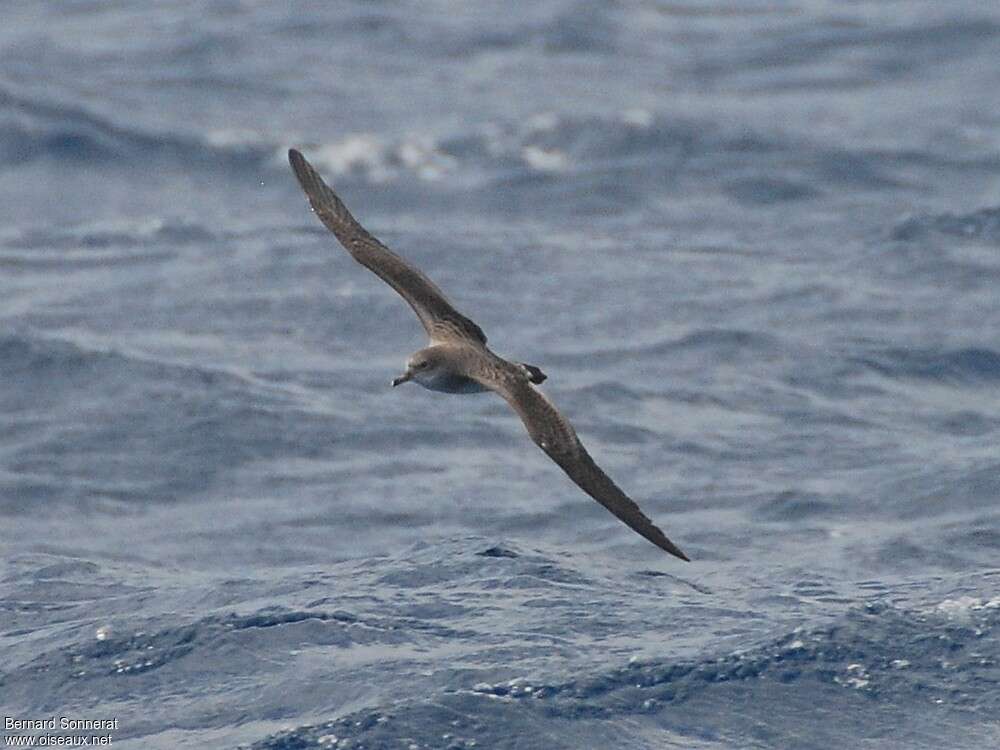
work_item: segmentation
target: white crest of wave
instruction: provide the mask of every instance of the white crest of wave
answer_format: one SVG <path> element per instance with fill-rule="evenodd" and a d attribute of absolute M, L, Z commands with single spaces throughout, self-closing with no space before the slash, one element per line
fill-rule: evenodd
<path fill-rule="evenodd" d="M 952 599 L 946 599 L 937 605 L 936 611 L 952 619 L 970 619 L 972 612 L 988 609 L 1000 608 L 1000 597 L 986 600 L 980 597 L 962 596 Z"/>
<path fill-rule="evenodd" d="M 404 172 L 414 173 L 421 179 L 433 181 L 440 179 L 455 168 L 455 158 L 441 152 L 433 138 L 415 135 L 393 143 L 369 133 L 351 134 L 340 141 L 323 145 L 315 150 L 312 157 L 319 167 L 335 175 L 361 174 L 373 182 L 383 183 L 395 180 Z"/>
<path fill-rule="evenodd" d="M 533 145 L 527 145 L 522 148 L 521 155 L 523 159 L 530 167 L 543 172 L 560 172 L 565 170 L 568 164 L 568 158 L 563 151 L 556 149 L 548 149 Z"/>

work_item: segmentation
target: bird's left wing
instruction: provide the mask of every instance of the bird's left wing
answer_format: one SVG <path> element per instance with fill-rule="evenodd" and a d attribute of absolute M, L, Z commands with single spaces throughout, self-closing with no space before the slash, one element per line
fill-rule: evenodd
<path fill-rule="evenodd" d="M 478 325 L 457 311 L 438 287 L 421 271 L 388 248 L 372 235 L 353 217 L 344 204 L 298 150 L 290 149 L 288 153 L 290 164 L 316 215 L 336 237 L 353 258 L 379 276 L 409 303 L 432 340 L 459 339 L 485 344 L 486 336 Z"/>

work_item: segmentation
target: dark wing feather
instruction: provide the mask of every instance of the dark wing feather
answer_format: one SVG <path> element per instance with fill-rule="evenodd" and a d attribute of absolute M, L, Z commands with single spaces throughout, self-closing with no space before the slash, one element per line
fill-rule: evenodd
<path fill-rule="evenodd" d="M 509 376 L 498 379 L 488 376 L 480 379 L 481 383 L 500 394 L 520 416 L 532 440 L 583 490 L 632 529 L 663 550 L 686 561 L 690 560 L 597 465 L 578 438 L 573 428 L 547 397 L 524 378 Z"/>
<path fill-rule="evenodd" d="M 288 155 L 291 166 L 315 213 L 325 226 L 330 229 L 354 259 L 372 271 L 387 283 L 409 303 L 430 337 L 436 340 L 465 339 L 484 344 L 488 340 L 478 325 L 456 311 L 440 289 L 422 273 L 386 247 L 357 222 L 343 203 L 298 150 L 290 149 Z"/>

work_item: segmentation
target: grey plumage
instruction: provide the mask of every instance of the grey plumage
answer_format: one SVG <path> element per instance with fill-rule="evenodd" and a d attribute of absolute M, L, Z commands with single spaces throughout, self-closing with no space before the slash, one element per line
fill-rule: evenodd
<path fill-rule="evenodd" d="M 506 400 L 519 416 L 533 441 L 582 489 L 632 529 L 662 549 L 684 560 L 689 559 L 595 463 L 568 422 L 545 395 L 533 385 L 545 381 L 545 375 L 536 367 L 508 361 L 493 353 L 486 345 L 487 339 L 479 326 L 456 310 L 437 286 L 422 273 L 383 245 L 357 222 L 337 196 L 297 150 L 290 149 L 289 161 L 314 211 L 325 226 L 331 230 L 353 258 L 384 280 L 409 303 L 430 337 L 430 345 L 414 354 L 408 362 L 406 372 L 392 383 L 397 385 L 412 379 L 429 389 L 453 393 L 468 393 L 486 390 L 494 391 Z"/>
<path fill-rule="evenodd" d="M 291 165 L 317 216 L 354 258 L 385 281 L 410 304 L 431 339 L 464 338 L 483 344 L 488 340 L 478 325 L 456 311 L 441 290 L 422 273 L 383 245 L 357 222 L 339 198 L 326 184 L 300 152 L 291 148 L 288 155 Z"/>

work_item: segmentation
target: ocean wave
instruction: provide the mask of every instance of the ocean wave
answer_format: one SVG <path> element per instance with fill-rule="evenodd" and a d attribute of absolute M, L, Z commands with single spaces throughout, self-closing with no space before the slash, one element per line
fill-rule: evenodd
<path fill-rule="evenodd" d="M 896 518 L 905 519 L 958 516 L 969 518 L 962 524 L 961 529 L 977 528 L 989 519 L 1000 489 L 1000 465 L 993 461 L 978 461 L 969 465 L 933 466 L 928 470 L 920 470 L 887 483 L 880 491 L 880 510 Z M 879 551 L 880 556 L 897 566 L 906 567 L 908 555 L 914 558 L 909 562 L 943 560 L 947 563 L 956 562 L 964 556 L 974 557 L 978 551 L 974 548 L 949 546 L 943 543 L 909 542 L 905 536 L 897 535 L 894 541 L 887 542 Z M 957 532 L 954 528 L 946 527 L 934 531 L 939 540 Z"/>
<path fill-rule="evenodd" d="M 202 225 L 183 220 L 149 217 L 144 219 L 65 226 L 38 226 L 0 233 L 0 264 L 10 269 L 27 271 L 41 269 L 71 272 L 78 269 L 118 267 L 165 263 L 176 259 L 180 247 L 203 245 L 218 239 L 215 233 Z"/>
<path fill-rule="evenodd" d="M 31 640 L 3 668 L 4 699 L 19 710 L 50 712 L 80 705 L 81 690 L 111 703 L 139 694 L 169 692 L 172 699 L 155 722 L 130 722 L 120 740 L 169 731 L 180 718 L 190 727 L 210 728 L 220 712 L 249 711 L 256 717 L 250 731 L 229 732 L 257 750 L 294 747 L 575 748 L 605 742 L 640 748 L 766 746 L 823 748 L 844 732 L 843 717 L 851 717 L 851 736 L 880 736 L 888 724 L 892 748 L 976 747 L 977 721 L 1000 710 L 1000 604 L 992 571 L 948 580 L 850 583 L 817 575 L 779 581 L 788 616 L 776 617 L 674 576 L 640 571 L 622 576 L 562 555 L 555 557 L 513 545 L 461 539 L 327 565 L 239 573 L 237 578 L 194 576 L 182 586 L 165 585 L 173 571 L 37 554 L 15 559 L 1 582 L 7 603 L 19 606 L 4 635 L 30 628 Z M 779 591 L 768 587 L 750 600 L 773 605 Z M 260 690 L 262 675 L 278 689 Z"/>
<path fill-rule="evenodd" d="M 11 384 L 28 387 L 42 379 L 50 393 L 61 384 L 76 389 L 106 379 L 114 383 L 120 380 L 112 375 L 133 372 L 138 380 L 165 380 L 231 390 L 247 389 L 248 381 L 240 376 L 220 370 L 197 366 L 157 360 L 150 355 L 142 355 L 115 348 L 104 348 L 63 338 L 24 332 L 0 335 L 0 375 L 11 378 Z"/>
<path fill-rule="evenodd" d="M 914 23 L 874 24 L 860 18 L 853 22 L 841 20 L 821 24 L 811 23 L 786 29 L 786 33 L 774 38 L 782 40 L 779 47 L 768 35 L 763 35 L 760 43 L 749 54 L 727 61 L 727 66 L 742 73 L 747 70 L 766 70 L 776 82 L 770 85 L 776 89 L 781 89 L 786 80 L 774 75 L 774 69 L 789 68 L 797 69 L 827 59 L 844 58 L 836 78 L 826 80 L 827 85 L 839 81 L 841 85 L 862 85 L 893 78 L 917 75 L 922 68 L 952 59 L 959 59 L 979 53 L 979 47 L 1000 35 L 1000 26 L 988 18 L 958 18 L 935 19 Z M 801 84 L 817 86 L 817 82 L 803 75 Z"/>
<path fill-rule="evenodd" d="M 181 220 L 156 217 L 141 218 L 70 226 L 34 227 L 4 231 L 0 236 L 0 242 L 4 247 L 20 250 L 67 250 L 80 249 L 97 250 L 117 248 L 134 248 L 136 244 L 161 242 L 171 245 L 195 244 L 213 241 L 217 233 L 203 225 Z"/>
<path fill-rule="evenodd" d="M 766 205 L 807 199 L 820 195 L 820 191 L 805 182 L 772 177 L 761 177 L 759 178 L 746 178 L 729 182 L 726 187 L 726 192 L 740 202 L 749 205 Z"/>
<path fill-rule="evenodd" d="M 347 132 L 335 139 L 317 142 L 307 138 L 291 143 L 252 129 L 217 129 L 194 135 L 178 129 L 158 131 L 91 112 L 77 104 L 49 101 L 0 89 L 0 113 L 9 123 L 0 134 L 0 153 L 13 165 L 47 157 L 65 165 L 99 162 L 102 167 L 135 169 L 152 161 L 189 173 L 210 168 L 214 173 L 286 173 L 285 150 L 290 144 L 306 149 L 311 160 L 329 177 L 379 184 L 413 181 L 440 183 L 447 191 L 483 190 L 493 205 L 502 210 L 527 210 L 541 202 L 582 213 L 645 202 L 652 191 L 676 186 L 688 166 L 701 174 L 729 174 L 725 179 L 712 177 L 717 189 L 741 205 L 762 206 L 806 200 L 822 195 L 815 183 L 874 189 L 896 184 L 886 171 L 897 166 L 900 155 L 882 157 L 791 141 L 791 135 L 775 132 L 765 134 L 636 106 L 605 115 L 571 115 L 540 111 L 522 119 L 480 123 L 455 131 L 417 131 L 391 135 L 368 131 Z M 792 151 L 799 153 L 791 170 L 785 161 Z M 496 202 L 493 192 L 507 192 L 505 200 Z"/>
<path fill-rule="evenodd" d="M 997 647 L 1000 602 L 965 596 L 925 612 L 875 602 L 852 610 L 829 626 L 797 629 L 764 645 L 698 661 L 636 661 L 605 673 L 563 681 L 525 677 L 442 690 L 427 696 L 405 696 L 385 704 L 354 711 L 325 723 L 286 730 L 251 746 L 258 750 L 295 747 L 387 747 L 402 743 L 418 747 L 579 747 L 600 745 L 602 734 L 614 735 L 618 745 L 642 748 L 668 745 L 709 747 L 768 746 L 825 747 L 842 729 L 832 716 L 851 716 L 852 735 L 882 736 L 888 720 L 894 728 L 882 746 L 927 748 L 968 737 L 967 717 L 992 715 L 999 707 L 1000 669 L 989 653 Z M 934 718 L 924 723 L 920 711 L 934 712 Z"/>
<path fill-rule="evenodd" d="M 854 358 L 855 362 L 882 375 L 893 378 L 929 380 L 955 384 L 972 385 L 1000 380 L 1000 353 L 986 347 L 969 347 L 957 349 L 890 348 Z"/>
<path fill-rule="evenodd" d="M 8 385 L 0 398 L 17 440 L 8 453 L 0 483 L 3 490 L 3 507 L 12 513 L 56 512 L 60 502 L 69 502 L 81 510 L 100 506 L 109 499 L 146 504 L 169 502 L 201 492 L 219 475 L 251 462 L 291 455 L 311 456 L 344 439 L 345 416 L 335 428 L 322 408 L 312 408 L 307 394 L 277 386 L 248 374 L 159 360 L 150 355 L 91 347 L 60 339 L 22 334 L 0 336 L 0 375 Z M 62 414 L 62 419 L 49 419 L 50 414 Z"/>
<path fill-rule="evenodd" d="M 350 134 L 337 141 L 317 145 L 310 151 L 309 158 L 324 172 L 333 176 L 358 176 L 372 183 L 383 183 L 395 180 L 407 172 L 425 180 L 438 180 L 457 170 L 458 165 L 454 156 L 443 149 L 433 138 L 414 136 L 393 141 L 368 133 Z"/>
<path fill-rule="evenodd" d="M 572 118 L 543 112 L 519 122 L 490 123 L 465 133 L 414 133 L 393 137 L 367 132 L 354 132 L 330 142 L 287 144 L 252 130 L 215 130 L 196 136 L 176 131 L 152 131 L 97 115 L 76 104 L 49 101 L 0 89 L 0 116 L 8 122 L 0 137 L 0 154 L 12 165 L 47 157 L 68 163 L 99 162 L 103 165 L 147 163 L 151 160 L 185 165 L 187 171 L 210 164 L 213 168 L 285 170 L 284 151 L 289 144 L 311 149 L 310 158 L 329 175 L 356 177 L 377 184 L 412 176 L 429 182 L 448 178 L 461 184 L 509 179 L 517 174 L 542 176 L 585 168 L 588 164 L 636 158 L 675 159 L 708 138 L 703 150 L 744 151 L 758 147 L 746 133 L 718 134 L 697 123 L 664 118 L 642 109 L 625 110 L 614 117 Z"/>
<path fill-rule="evenodd" d="M 758 359 L 765 354 L 773 354 L 785 348 L 782 340 L 770 334 L 744 329 L 707 328 L 694 330 L 682 336 L 651 341 L 628 347 L 603 348 L 569 352 L 554 352 L 547 354 L 548 360 L 564 365 L 581 365 L 589 363 L 606 364 L 616 362 L 624 362 L 661 357 L 700 357 L 722 362 Z"/>
<path fill-rule="evenodd" d="M 495 189 L 504 184 L 546 185 L 549 179 L 567 173 L 582 179 L 596 170 L 626 169 L 634 181 L 637 168 L 649 179 L 671 182 L 676 178 L 674 169 L 682 160 L 702 154 L 745 154 L 771 152 L 778 148 L 778 143 L 740 130 L 731 132 L 686 119 L 660 115 L 646 109 L 632 108 L 607 116 L 576 117 L 541 111 L 520 121 L 492 122 L 477 126 L 468 132 L 451 134 L 411 134 L 391 139 L 368 133 L 354 133 L 332 142 L 315 144 L 310 158 L 332 175 L 350 175 L 375 183 L 390 182 L 410 175 L 429 181 L 447 180 L 460 186 L 481 185 Z M 779 198 L 789 191 L 772 187 L 769 192 Z M 749 191 L 761 196 L 766 190 L 760 184 Z M 622 184 L 616 187 L 632 195 Z"/>
<path fill-rule="evenodd" d="M 757 506 L 754 510 L 754 515 L 766 522 L 776 522 L 795 523 L 801 521 L 818 518 L 824 518 L 836 515 L 842 503 L 838 503 L 832 498 L 828 499 L 818 493 L 807 491 L 786 490 L 779 493 L 769 501 Z"/>
<path fill-rule="evenodd" d="M 421 16 L 417 20 L 403 9 L 386 6 L 358 6 L 364 9 L 352 14 L 349 6 L 325 17 L 317 14 L 309 26 L 296 21 L 285 21 L 281 26 L 300 38 L 304 35 L 321 35 L 324 40 L 361 35 L 422 58 L 452 60 L 515 50 L 539 51 L 551 54 L 605 54 L 618 49 L 618 22 L 615 8 L 590 0 L 571 3 L 564 9 L 540 6 L 523 15 L 515 14 L 508 16 L 489 15 L 489 23 L 484 23 L 479 13 L 461 13 L 448 16 Z"/>
<path fill-rule="evenodd" d="M 958 214 L 949 213 L 941 214 L 929 214 L 913 216 L 897 224 L 891 233 L 892 239 L 908 242 L 925 239 L 936 235 L 967 240 L 976 240 L 1000 245 L 1000 208 L 990 207 L 968 213 Z"/>
<path fill-rule="evenodd" d="M 0 117 L 7 124 L 0 132 L 0 155 L 7 164 L 15 165 L 49 157 L 67 165 L 81 162 L 144 164 L 156 160 L 187 165 L 186 169 L 210 163 L 217 168 L 221 162 L 231 168 L 262 164 L 273 156 L 274 145 L 245 138 L 240 140 L 214 138 L 210 135 L 198 139 L 176 132 L 154 132 L 127 125 L 90 112 L 80 106 L 63 102 L 53 102 L 13 93 L 0 88 Z"/>

